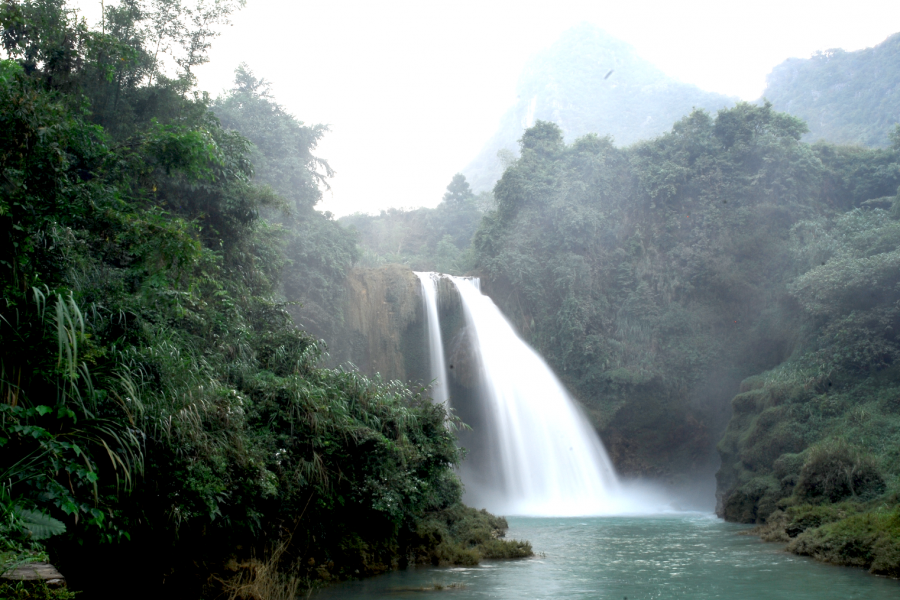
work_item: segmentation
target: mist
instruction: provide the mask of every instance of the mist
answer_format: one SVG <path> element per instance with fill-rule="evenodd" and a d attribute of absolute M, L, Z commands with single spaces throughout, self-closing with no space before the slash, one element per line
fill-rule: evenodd
<path fill-rule="evenodd" d="M 593 2 L 461 2 L 431 5 L 426 9 L 414 2 L 332 2 L 308 5 L 261 0 L 249 2 L 211 47 L 209 64 L 196 69 L 199 87 L 215 96 L 230 88 L 235 67 L 244 62 L 260 77 L 272 82 L 274 96 L 293 114 L 308 124 L 323 123 L 332 129 L 318 147 L 337 172 L 319 208 L 341 216 L 357 212 L 375 213 L 388 208 L 436 207 L 452 174 L 463 171 L 494 135 L 508 110 L 517 103 L 517 84 L 528 61 L 555 43 L 564 32 L 584 22 L 633 47 L 637 55 L 677 81 L 731 98 L 754 100 L 763 95 L 766 75 L 784 60 L 834 48 L 854 50 L 875 45 L 897 30 L 900 8 L 887 0 L 864 0 L 848 12 L 837 2 L 758 2 L 750 10 L 706 0 L 673 3 L 652 1 L 623 3 Z M 91 24 L 98 20 L 100 2 L 80 0 L 77 4 Z"/>
<path fill-rule="evenodd" d="M 814 600 L 831 595 L 894 599 L 900 563 L 900 5 L 766 2 L 732 7 L 709 1 L 610 3 L 285 3 L 233 0 L 10 0 L 0 4 L 0 564 L 0 597 L 109 597 L 126 589 L 137 598 L 402 597 L 410 591 L 453 590 L 458 597 L 779 597 Z"/>

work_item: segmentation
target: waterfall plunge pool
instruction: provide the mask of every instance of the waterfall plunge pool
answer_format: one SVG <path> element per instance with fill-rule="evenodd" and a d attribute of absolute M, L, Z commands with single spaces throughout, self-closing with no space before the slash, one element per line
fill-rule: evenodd
<path fill-rule="evenodd" d="M 313 594 L 316 599 L 408 598 L 497 599 L 613 599 L 644 600 L 648 599 L 821 600 L 839 599 L 894 600 L 900 596 L 900 582 L 870 575 L 860 569 L 832 566 L 786 553 L 781 544 L 762 542 L 754 535 L 742 535 L 749 527 L 727 523 L 703 513 L 675 513 L 655 516 L 552 518 L 510 517 L 507 538 L 528 539 L 538 555 L 530 559 L 484 562 L 476 567 L 420 567 L 327 587 Z"/>
<path fill-rule="evenodd" d="M 900 598 L 900 582 L 873 577 L 861 570 L 830 566 L 784 552 L 782 545 L 762 542 L 755 536 L 741 535 L 748 527 L 726 523 L 706 513 L 666 512 L 666 499 L 649 490 L 631 489 L 620 482 L 597 434 L 547 364 L 518 335 L 491 299 L 481 293 L 477 280 L 417 272 L 422 285 L 424 306 L 428 319 L 428 346 L 435 399 L 447 401 L 447 365 L 438 312 L 438 282 L 445 277 L 457 288 L 478 368 L 468 386 L 477 391 L 469 399 L 481 419 L 480 438 L 468 439 L 477 450 L 462 467 L 468 502 L 500 514 L 607 514 L 640 508 L 648 516 L 566 517 L 510 517 L 508 537 L 530 541 L 538 557 L 511 561 L 487 561 L 473 568 L 414 568 L 322 589 L 314 596 L 319 599 L 406 598 L 446 594 L 455 599 L 668 599 L 672 598 L 709 599 L 820 600 L 862 598 L 873 600 Z M 448 398 L 452 407 L 460 398 Z"/>

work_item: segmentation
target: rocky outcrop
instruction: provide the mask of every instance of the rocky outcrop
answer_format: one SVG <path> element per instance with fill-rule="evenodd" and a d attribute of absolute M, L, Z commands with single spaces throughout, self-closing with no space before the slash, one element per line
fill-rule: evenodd
<path fill-rule="evenodd" d="M 328 341 L 332 365 L 351 363 L 364 373 L 371 376 L 377 373 L 386 379 L 417 380 L 426 376 L 428 368 L 427 344 L 425 339 L 423 303 L 419 281 L 409 268 L 401 265 L 390 265 L 375 269 L 352 269 L 346 280 L 343 311 L 344 319 L 343 325 L 333 339 Z"/>

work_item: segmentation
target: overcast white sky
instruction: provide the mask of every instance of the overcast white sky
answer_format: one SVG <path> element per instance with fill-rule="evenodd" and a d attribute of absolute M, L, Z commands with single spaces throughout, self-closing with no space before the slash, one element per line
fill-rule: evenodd
<path fill-rule="evenodd" d="M 766 73 L 783 60 L 831 48 L 858 49 L 873 46 L 900 29 L 900 0 L 617 0 L 477 1 L 249 0 L 213 45 L 210 64 L 197 71 L 201 88 L 216 94 L 230 86 L 235 66 L 245 61 L 257 75 L 271 81 L 276 99 L 305 123 L 326 123 L 333 129 L 317 150 L 338 172 L 321 208 L 342 215 L 357 211 L 374 212 L 387 207 L 435 206 L 453 175 L 462 169 L 495 131 L 501 115 L 515 100 L 515 83 L 527 58 L 551 44 L 563 31 L 583 21 L 593 23 L 630 44 L 669 75 L 705 89 L 752 100 L 763 94 Z M 91 22 L 91 7 L 99 17 L 99 0 L 79 0 Z"/>

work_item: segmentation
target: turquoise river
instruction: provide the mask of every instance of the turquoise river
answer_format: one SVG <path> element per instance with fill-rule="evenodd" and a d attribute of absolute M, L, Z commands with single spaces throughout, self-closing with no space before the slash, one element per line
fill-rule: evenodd
<path fill-rule="evenodd" d="M 538 518 L 510 517 L 508 537 L 530 540 L 538 556 L 525 560 L 489 561 L 473 568 L 412 568 L 365 580 L 348 582 L 322 589 L 311 596 L 317 599 L 407 598 L 490 599 L 691 599 L 829 600 L 833 599 L 900 600 L 900 582 L 873 576 L 860 569 L 831 566 L 785 552 L 783 544 L 767 543 L 747 534 L 748 527 L 726 523 L 708 514 L 682 513 L 648 517 Z"/>

